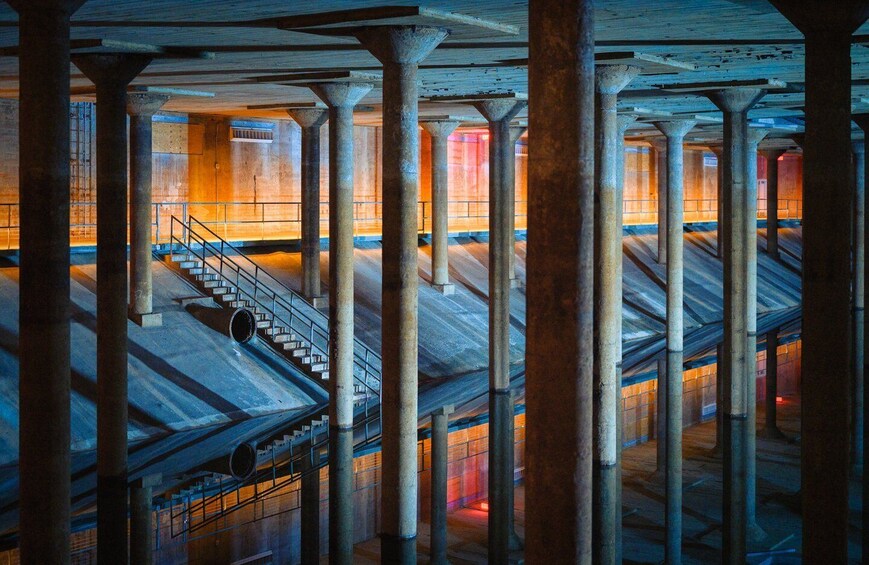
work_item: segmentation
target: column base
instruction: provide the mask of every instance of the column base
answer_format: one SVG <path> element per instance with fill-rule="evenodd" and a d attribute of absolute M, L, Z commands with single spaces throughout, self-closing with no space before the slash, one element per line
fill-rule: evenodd
<path fill-rule="evenodd" d="M 306 297 L 306 299 L 314 308 L 319 309 L 328 307 L 328 296 L 317 296 L 315 297 Z"/>
<path fill-rule="evenodd" d="M 417 560 L 416 547 L 417 536 L 407 537 L 403 537 L 382 533 L 381 536 L 381 563 L 386 564 L 401 564 L 416 563 Z"/>
<path fill-rule="evenodd" d="M 746 529 L 746 536 L 748 541 L 752 543 L 757 543 L 762 541 L 767 538 L 767 534 L 756 522 L 747 524 Z"/>
<path fill-rule="evenodd" d="M 141 327 L 145 328 L 162 327 L 162 313 L 155 313 L 155 312 L 140 314 L 129 312 L 129 318 Z"/>
<path fill-rule="evenodd" d="M 455 294 L 455 285 L 451 283 L 439 284 L 434 284 L 434 283 L 430 286 L 435 290 L 446 296 Z"/>

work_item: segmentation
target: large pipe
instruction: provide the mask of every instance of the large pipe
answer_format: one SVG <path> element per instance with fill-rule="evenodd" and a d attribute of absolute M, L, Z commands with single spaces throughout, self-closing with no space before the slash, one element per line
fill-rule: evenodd
<path fill-rule="evenodd" d="M 186 305 L 186 310 L 199 321 L 212 329 L 229 337 L 239 343 L 246 343 L 253 339 L 256 333 L 256 319 L 252 311 L 244 308 L 219 308 L 208 307 L 196 304 Z"/>

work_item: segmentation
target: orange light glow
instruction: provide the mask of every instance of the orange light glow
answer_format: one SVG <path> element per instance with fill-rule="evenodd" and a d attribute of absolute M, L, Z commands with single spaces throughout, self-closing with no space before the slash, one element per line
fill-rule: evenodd
<path fill-rule="evenodd" d="M 486 502 L 481 502 L 480 505 L 480 509 L 485 512 L 488 512 L 489 508 L 489 504 Z"/>
<path fill-rule="evenodd" d="M 783 403 L 783 397 L 781 396 L 777 396 L 776 398 L 776 402 L 779 403 Z"/>

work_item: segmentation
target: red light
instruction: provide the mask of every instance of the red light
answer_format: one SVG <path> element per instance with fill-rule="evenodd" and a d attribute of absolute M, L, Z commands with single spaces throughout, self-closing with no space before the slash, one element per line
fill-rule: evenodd
<path fill-rule="evenodd" d="M 486 502 L 481 502 L 480 505 L 480 509 L 485 512 L 488 512 L 489 508 L 489 504 Z"/>
<path fill-rule="evenodd" d="M 777 396 L 776 398 L 776 402 L 779 403 L 783 403 L 783 397 L 781 396 Z"/>

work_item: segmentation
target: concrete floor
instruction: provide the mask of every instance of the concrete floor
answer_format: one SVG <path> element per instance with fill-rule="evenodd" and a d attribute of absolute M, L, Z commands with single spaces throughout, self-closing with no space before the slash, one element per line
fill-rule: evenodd
<path fill-rule="evenodd" d="M 799 563 L 801 517 L 789 494 L 799 490 L 799 398 L 787 396 L 779 406 L 779 427 L 791 440 L 769 440 L 761 437 L 757 439 L 758 469 L 758 522 L 766 532 L 766 538 L 749 546 L 749 564 Z M 715 564 L 720 560 L 721 458 L 711 453 L 715 440 L 715 421 L 687 428 L 684 433 L 684 505 L 683 562 L 687 564 Z M 650 442 L 624 450 L 624 564 L 656 564 L 663 562 L 663 482 L 654 476 L 656 443 Z M 479 510 L 464 508 L 449 514 L 449 544 L 448 557 L 453 564 L 486 564 L 487 514 Z M 859 478 L 854 478 L 851 490 L 849 551 L 852 563 L 859 563 L 860 509 L 861 492 Z M 361 564 L 379 564 L 379 539 L 372 539 L 356 546 L 354 562 Z M 524 485 L 516 487 L 516 507 L 517 533 L 524 538 Z M 428 563 L 429 536 L 427 523 L 419 523 L 419 563 Z M 763 409 L 758 407 L 759 430 L 763 425 Z M 513 555 L 518 563 L 523 558 L 520 551 Z M 552 563 L 558 562 L 557 556 L 552 556 Z"/>

